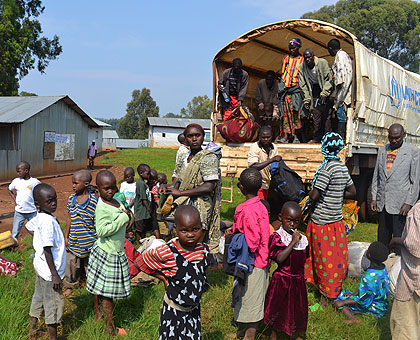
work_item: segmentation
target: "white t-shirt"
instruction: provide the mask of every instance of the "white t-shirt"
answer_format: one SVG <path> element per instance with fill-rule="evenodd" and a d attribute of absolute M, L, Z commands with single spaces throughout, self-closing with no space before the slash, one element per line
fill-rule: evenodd
<path fill-rule="evenodd" d="M 65 277 L 66 258 L 65 243 L 63 233 L 55 217 L 46 213 L 38 213 L 36 217 L 27 222 L 26 227 L 29 230 L 34 232 L 33 245 L 35 252 L 35 256 L 33 262 L 36 273 L 45 280 L 50 282 L 52 279 L 52 275 L 45 258 L 44 247 L 51 247 L 51 251 L 56 269 L 61 279 Z"/>
<path fill-rule="evenodd" d="M 131 206 L 133 204 L 135 198 L 136 192 L 136 184 L 135 180 L 133 183 L 127 183 L 125 180 L 123 183 L 122 181 L 120 188 L 120 192 L 124 194 L 126 198 L 126 201 L 131 207 L 131 211 L 134 212 L 134 206 L 135 205 Z"/>
<path fill-rule="evenodd" d="M 36 208 L 34 203 L 33 194 L 33 188 L 41 182 L 37 179 L 32 177 L 26 180 L 18 177 L 13 180 L 9 186 L 9 191 L 16 190 L 16 204 L 15 211 L 22 213 L 29 213 L 36 212 Z"/>

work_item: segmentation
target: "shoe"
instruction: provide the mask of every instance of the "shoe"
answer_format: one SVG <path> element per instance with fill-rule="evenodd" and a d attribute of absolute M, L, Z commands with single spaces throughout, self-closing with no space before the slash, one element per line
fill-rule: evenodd
<path fill-rule="evenodd" d="M 299 139 L 296 137 L 295 137 L 292 143 L 300 143 Z"/>
<path fill-rule="evenodd" d="M 277 140 L 278 143 L 288 143 L 288 142 L 284 137 L 282 138 Z"/>
<path fill-rule="evenodd" d="M 169 195 L 166 200 L 164 204 L 161 209 L 160 213 L 163 215 L 167 215 L 171 212 L 172 208 L 172 205 L 174 200 L 172 195 Z"/>

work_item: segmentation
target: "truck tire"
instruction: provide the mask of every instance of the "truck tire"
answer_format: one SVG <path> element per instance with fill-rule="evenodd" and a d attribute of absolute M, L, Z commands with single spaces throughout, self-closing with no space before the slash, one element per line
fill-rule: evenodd
<path fill-rule="evenodd" d="M 366 201 L 367 207 L 366 206 L 367 214 L 367 218 L 368 222 L 375 223 L 377 223 L 377 219 L 378 219 L 377 213 L 372 210 L 371 207 L 371 202 L 373 201 L 372 194 L 372 184 L 370 184 L 367 190 L 367 197 Z"/>

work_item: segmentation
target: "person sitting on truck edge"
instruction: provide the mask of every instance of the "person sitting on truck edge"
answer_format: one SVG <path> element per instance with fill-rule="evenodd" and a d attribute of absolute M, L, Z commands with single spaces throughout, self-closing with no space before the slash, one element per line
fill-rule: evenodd
<path fill-rule="evenodd" d="M 248 166 L 255 168 L 261 172 L 262 178 L 262 186 L 258 192 L 258 196 L 263 200 L 268 200 L 268 191 L 270 183 L 271 176 L 270 171 L 270 164 L 276 161 L 279 162 L 282 158 L 278 154 L 278 150 L 275 144 L 272 143 L 272 131 L 271 126 L 265 125 L 260 128 L 259 133 L 259 141 L 252 144 L 249 150 L 248 155 Z"/>
<path fill-rule="evenodd" d="M 333 89 L 332 73 L 328 63 L 325 59 L 314 56 L 313 50 L 308 48 L 303 52 L 304 62 L 299 69 L 299 85 L 304 95 L 303 101 L 305 109 L 311 111 L 313 116 L 314 132 L 313 139 L 308 143 L 320 143 L 322 136 L 326 133 L 331 131 L 331 117 L 329 113 L 329 106 L 327 100 Z"/>
<path fill-rule="evenodd" d="M 388 137 L 389 143 L 381 147 L 378 152 L 377 159 L 372 180 L 372 196 L 371 209 L 378 212 L 378 241 L 388 246 L 393 236 L 396 237 L 401 237 L 406 221 L 407 214 L 412 207 L 417 201 L 419 193 L 419 152 L 418 148 L 403 141 L 405 134 L 403 126 L 399 124 L 392 124 L 388 130 Z"/>
<path fill-rule="evenodd" d="M 289 47 L 290 55 L 286 55 L 282 60 L 281 77 L 281 82 L 279 86 L 279 97 L 280 101 L 279 105 L 280 117 L 282 117 L 282 127 L 283 138 L 280 139 L 281 142 L 300 142 L 296 135 L 301 128 L 300 111 L 302 107 L 302 92 L 298 84 L 298 74 L 300 65 L 303 63 L 303 58 L 299 51 L 299 50 L 302 45 L 300 38 L 294 38 L 289 41 Z"/>
<path fill-rule="evenodd" d="M 276 78 L 276 73 L 272 70 L 268 70 L 265 75 L 265 78 L 260 80 L 257 85 L 255 99 L 256 103 L 258 107 L 258 121 L 260 125 L 271 125 L 271 120 L 263 119 L 266 118 L 279 117 L 278 112 L 279 111 L 278 106 L 279 102 L 278 93 L 278 81 Z"/>
<path fill-rule="evenodd" d="M 176 156 L 176 165 L 172 176 L 172 180 L 174 181 L 179 178 L 183 170 L 187 165 L 187 159 L 190 154 L 190 150 L 186 142 L 185 135 L 182 133 L 180 133 L 177 138 L 179 143 L 180 143 L 180 147 L 178 149 Z"/>
<path fill-rule="evenodd" d="M 232 114 L 235 108 L 241 106 L 246 94 L 248 86 L 248 73 L 242 69 L 242 60 L 239 58 L 235 58 L 232 63 L 232 67 L 225 70 L 222 75 L 221 80 L 218 84 L 224 86 L 226 91 L 230 98 L 230 105 L 228 109 L 223 110 L 223 119 L 224 121 L 228 120 L 232 118 Z"/>
<path fill-rule="evenodd" d="M 333 108 L 336 112 L 338 123 L 337 131 L 343 138 L 345 141 L 347 113 L 347 109 L 351 103 L 351 93 L 353 73 L 352 61 L 349 55 L 341 49 L 340 41 L 336 39 L 331 39 L 328 43 L 328 50 L 331 56 L 336 56 L 332 68 L 333 73 L 335 89 L 330 98 L 334 100 Z"/>

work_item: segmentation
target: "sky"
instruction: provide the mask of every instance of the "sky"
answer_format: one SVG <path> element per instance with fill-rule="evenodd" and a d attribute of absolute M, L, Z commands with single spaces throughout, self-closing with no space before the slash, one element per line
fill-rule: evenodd
<path fill-rule="evenodd" d="M 124 116 L 132 91 L 136 89 L 149 88 L 153 97 L 160 109 L 161 116 L 171 112 L 178 114 L 194 96 L 205 95 L 212 96 L 212 61 L 217 52 L 232 40 L 253 29 L 273 22 L 299 18 L 302 14 L 336 2 L 332 0 L 304 0 L 296 1 L 274 0 L 249 0 L 179 1 L 159 0 L 152 1 L 134 0 L 111 1 L 107 0 L 76 0 L 68 1 L 44 0 L 45 12 L 39 17 L 45 37 L 52 38 L 56 33 L 64 50 L 57 60 L 51 61 L 44 75 L 34 69 L 20 81 L 20 91 L 34 92 L 38 95 L 68 95 L 90 116 L 98 118 L 119 118 Z"/>

